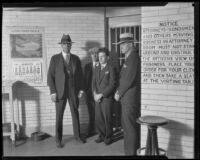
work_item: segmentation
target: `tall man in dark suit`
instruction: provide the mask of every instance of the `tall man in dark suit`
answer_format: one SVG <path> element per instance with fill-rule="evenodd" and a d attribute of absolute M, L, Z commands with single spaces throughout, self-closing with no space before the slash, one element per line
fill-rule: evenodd
<path fill-rule="evenodd" d="M 99 135 L 98 139 L 95 140 L 96 144 L 104 141 L 106 145 L 110 144 L 112 140 L 112 133 L 113 135 L 112 126 L 112 108 L 114 97 L 114 92 L 116 85 L 116 78 L 115 71 L 113 66 L 107 62 L 109 57 L 108 54 L 108 50 L 104 48 L 100 48 L 98 52 L 98 56 L 100 64 L 95 70 L 95 72 L 93 78 L 93 83 L 92 85 L 94 97 L 96 103 L 95 110 L 95 114 L 97 131 Z"/>
<path fill-rule="evenodd" d="M 95 133 L 95 103 L 92 91 L 92 79 L 95 68 L 99 65 L 98 58 L 98 53 L 97 55 L 98 49 L 97 47 L 93 48 L 92 48 L 88 51 L 91 57 L 92 60 L 93 61 L 85 65 L 84 72 L 84 76 L 85 84 L 84 86 L 86 94 L 86 101 L 88 108 L 89 119 L 88 132 L 88 137 L 94 135 Z"/>
<path fill-rule="evenodd" d="M 121 69 L 119 82 L 119 86 L 118 86 L 114 97 L 116 101 L 120 100 L 122 107 L 122 125 L 124 132 L 124 146 L 125 154 L 128 155 L 136 155 L 136 151 L 139 147 L 139 126 L 136 122 L 136 120 L 139 116 L 140 112 L 139 101 L 140 103 L 139 94 L 140 94 L 139 89 L 140 80 L 139 77 L 139 57 L 138 53 L 135 48 L 133 42 L 134 42 L 133 35 L 130 33 L 125 33 L 120 35 L 120 40 L 121 41 L 116 44 L 120 44 L 121 50 L 125 55 L 125 62 L 122 67 Z"/>
<path fill-rule="evenodd" d="M 60 43 L 62 48 L 62 52 L 53 56 L 52 56 L 49 67 L 48 74 L 48 79 L 47 79 L 50 90 L 51 96 L 52 101 L 55 102 L 56 110 L 56 144 L 59 149 L 63 146 L 61 142 L 62 141 L 63 129 L 63 116 L 67 100 L 67 98 L 70 106 L 70 107 L 72 118 L 73 126 L 73 130 L 75 138 L 78 142 L 85 143 L 85 139 L 83 139 L 80 135 L 80 128 L 78 108 L 79 106 L 79 99 L 82 95 L 83 94 L 82 87 L 83 87 L 81 82 L 83 77 L 82 73 L 81 62 L 78 56 L 75 55 L 70 52 L 72 44 L 73 43 L 69 35 L 63 35 L 63 36 Z"/>

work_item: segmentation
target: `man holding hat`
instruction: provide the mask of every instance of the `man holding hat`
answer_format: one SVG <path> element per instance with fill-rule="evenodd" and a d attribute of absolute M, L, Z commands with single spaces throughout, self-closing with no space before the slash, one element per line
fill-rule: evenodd
<path fill-rule="evenodd" d="M 62 148 L 63 147 L 62 143 L 63 127 L 63 116 L 65 108 L 68 99 L 68 101 L 71 111 L 73 126 L 73 130 L 75 138 L 78 142 L 85 143 L 85 139 L 80 136 L 80 126 L 78 109 L 79 105 L 79 100 L 78 98 L 82 97 L 83 91 L 83 86 L 81 82 L 82 82 L 83 75 L 81 66 L 81 62 L 78 56 L 75 55 L 70 52 L 73 41 L 72 43 L 70 36 L 68 35 L 63 34 L 63 36 L 60 43 L 58 44 L 61 44 L 62 49 L 61 53 L 52 56 L 49 67 L 47 79 L 50 90 L 51 96 L 52 101 L 55 102 L 56 110 L 56 128 L 55 130 L 56 134 L 55 138 L 56 140 L 56 144 L 58 148 Z"/>
<path fill-rule="evenodd" d="M 92 61 L 92 62 L 86 64 L 84 68 L 84 76 L 85 84 L 84 86 L 86 94 L 86 101 L 88 108 L 89 118 L 88 133 L 88 137 L 89 137 L 95 134 L 95 103 L 92 91 L 92 80 L 94 73 L 95 68 L 99 66 L 98 56 L 98 52 L 99 48 L 95 47 L 94 48 L 90 48 L 88 51 L 91 57 Z"/>
<path fill-rule="evenodd" d="M 115 93 L 114 97 L 116 101 L 120 101 L 122 106 L 122 125 L 124 132 L 124 150 L 126 155 L 136 155 L 136 151 L 139 147 L 139 124 L 136 123 L 136 119 L 139 117 L 140 111 L 140 107 L 139 105 L 140 101 L 139 96 L 140 98 L 139 86 L 140 82 L 139 75 L 139 56 L 134 45 L 135 39 L 134 41 L 133 34 L 129 33 L 122 33 L 124 34 L 120 34 L 120 42 L 114 44 L 120 44 L 120 47 L 123 54 L 125 54 L 125 62 L 122 67 L 120 73 L 120 75 L 119 84 Z"/>

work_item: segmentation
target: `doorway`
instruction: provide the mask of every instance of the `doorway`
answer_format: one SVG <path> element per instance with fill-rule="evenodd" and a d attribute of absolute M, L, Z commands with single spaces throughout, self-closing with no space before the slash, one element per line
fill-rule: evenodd
<path fill-rule="evenodd" d="M 123 65 L 125 61 L 124 53 L 123 55 L 121 52 L 120 45 L 116 45 L 112 43 L 118 43 L 120 39 L 119 38 L 121 33 L 132 33 L 135 40 L 138 40 L 136 41 L 141 42 L 141 21 L 140 23 L 141 18 L 140 15 L 135 15 L 137 16 L 124 16 L 114 17 L 108 18 L 108 28 L 107 26 L 108 32 L 108 44 L 110 52 L 110 63 L 115 67 L 117 74 L 117 79 L 119 79 L 119 76 L 120 70 Z M 122 128 L 121 123 L 121 105 L 120 103 L 115 101 L 114 103 L 113 110 L 113 125 L 114 129 L 117 128 Z M 139 54 L 140 59 L 139 66 L 139 72 L 141 73 L 141 43 L 136 43 L 134 44 Z M 141 101 L 141 83 L 140 86 L 140 90 L 138 94 L 140 95 L 140 103 Z M 140 108 L 140 112 L 141 110 L 141 102 L 139 106 Z M 138 139 L 138 140 L 140 144 L 140 139 Z M 139 75 L 140 76 L 142 74 L 140 74 Z"/>

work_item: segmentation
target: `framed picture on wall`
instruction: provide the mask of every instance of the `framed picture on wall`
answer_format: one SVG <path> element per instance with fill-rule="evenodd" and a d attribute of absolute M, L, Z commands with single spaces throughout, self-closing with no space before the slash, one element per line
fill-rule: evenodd
<path fill-rule="evenodd" d="M 11 54 L 11 58 L 41 58 L 42 56 L 42 34 L 10 34 L 10 40 Z"/>
<path fill-rule="evenodd" d="M 37 86 L 46 85 L 46 58 L 44 34 L 44 27 L 33 26 L 21 27 L 9 27 L 11 26 L 7 27 L 8 31 L 7 40 L 8 44 L 9 52 L 8 58 L 11 66 L 9 69 L 10 74 L 10 78 L 15 80 L 16 81 L 21 81 L 25 83 L 29 84 L 33 86 Z"/>

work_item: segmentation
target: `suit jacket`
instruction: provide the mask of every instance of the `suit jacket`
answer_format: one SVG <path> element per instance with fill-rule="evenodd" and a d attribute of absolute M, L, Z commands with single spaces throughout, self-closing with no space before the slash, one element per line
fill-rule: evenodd
<path fill-rule="evenodd" d="M 93 66 L 92 62 L 87 64 L 86 63 L 84 70 L 84 88 L 86 92 L 87 93 L 91 94 L 92 92 L 92 82 L 93 72 L 93 68 L 92 64 Z"/>
<path fill-rule="evenodd" d="M 101 72 L 101 65 L 95 68 L 95 72 L 93 77 L 92 86 L 92 90 L 95 91 L 97 92 L 95 93 L 102 93 L 104 98 L 112 98 L 113 96 L 116 85 L 116 76 L 115 71 L 113 66 L 108 63 L 107 64 L 103 70 Z M 102 72 L 101 74 L 99 73 Z"/>
<path fill-rule="evenodd" d="M 53 56 L 52 56 L 49 67 L 47 79 L 48 84 L 50 88 L 50 93 L 56 93 L 58 97 L 58 99 L 61 99 L 63 97 L 65 86 L 65 84 L 67 77 L 64 70 L 65 65 L 64 64 L 64 59 L 62 55 L 62 53 L 60 53 Z M 78 92 L 83 89 L 83 85 L 82 81 L 83 75 L 82 73 L 81 62 L 78 56 L 71 54 L 70 59 L 72 65 L 73 77 L 73 85 L 72 83 L 70 87 L 74 88 L 74 92 L 77 96 L 78 94 Z"/>
<path fill-rule="evenodd" d="M 94 70 L 95 70 L 93 66 L 93 62 L 89 62 L 91 63 L 86 64 L 84 68 L 84 87 L 85 91 L 89 94 L 92 94 L 92 82 Z M 100 64 L 96 65 L 96 68 L 98 65 Z"/>
<path fill-rule="evenodd" d="M 129 99 L 134 101 L 135 100 L 134 96 L 141 94 L 137 92 L 139 87 L 138 87 L 140 82 L 139 73 L 139 56 L 137 52 L 136 51 L 132 51 L 131 53 L 125 61 L 125 62 L 121 69 L 120 76 L 119 85 L 117 89 L 120 96 L 121 97 L 127 97 Z"/>

